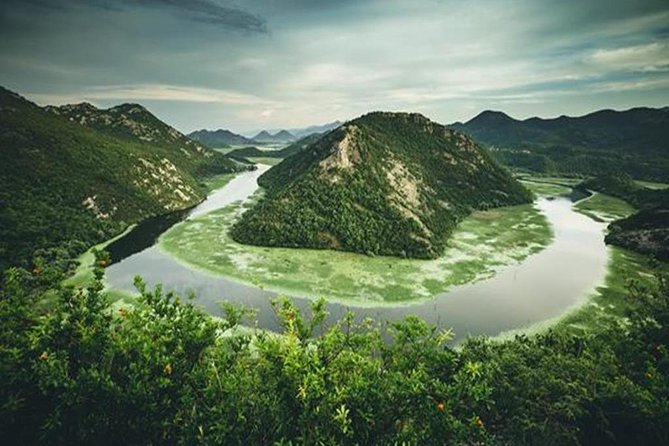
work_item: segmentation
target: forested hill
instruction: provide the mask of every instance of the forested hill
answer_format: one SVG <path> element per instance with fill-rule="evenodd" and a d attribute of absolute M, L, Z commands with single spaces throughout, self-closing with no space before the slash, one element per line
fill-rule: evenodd
<path fill-rule="evenodd" d="M 448 236 L 459 221 L 473 210 L 529 202 L 531 198 L 529 193 L 467 136 L 439 125 L 418 114 L 374 112 L 354 120 L 327 134 L 302 151 L 286 159 L 263 175 L 259 181 L 268 191 L 267 196 L 245 214 L 232 230 L 233 238 L 244 243 L 273 246 L 328 248 L 373 254 L 408 256 L 426 258 L 438 256 L 443 250 Z"/>
<path fill-rule="evenodd" d="M 236 163 L 184 137 L 139 106 L 119 106 L 113 112 L 98 110 L 89 105 L 44 109 L 10 91 L 0 88 L 0 267 L 4 268 L 7 264 L 28 263 L 35 249 L 59 250 L 60 254 L 72 254 L 117 232 L 127 224 L 138 221 L 146 217 L 192 206 L 204 198 L 204 191 L 197 177 L 207 172 L 229 172 L 238 168 Z"/>
<path fill-rule="evenodd" d="M 200 171 L 213 173 L 217 170 L 221 172 L 232 171 L 238 168 L 237 163 L 230 159 L 179 132 L 174 128 L 163 122 L 139 104 L 123 104 L 107 109 L 99 109 L 88 103 L 72 104 L 58 107 L 50 106 L 45 107 L 46 111 L 62 116 L 72 121 L 115 137 L 158 147 L 172 150 L 172 158 L 179 158 L 179 163 L 195 172 Z"/>
<path fill-rule="evenodd" d="M 636 108 L 625 111 L 602 110 L 580 117 L 563 116 L 553 119 L 532 118 L 524 120 L 516 120 L 501 112 L 486 111 L 465 123 L 455 123 L 449 127 L 468 133 L 476 140 L 493 148 L 495 155 L 509 165 L 545 172 L 576 173 L 591 175 L 605 174 L 622 170 L 636 178 L 663 180 L 669 180 L 669 107 L 659 108 Z"/>
<path fill-rule="evenodd" d="M 232 132 L 228 130 L 220 129 L 212 131 L 203 129 L 188 134 L 188 137 L 207 145 L 211 147 L 225 147 L 229 145 L 246 145 L 253 144 L 252 140 L 241 135 Z"/>

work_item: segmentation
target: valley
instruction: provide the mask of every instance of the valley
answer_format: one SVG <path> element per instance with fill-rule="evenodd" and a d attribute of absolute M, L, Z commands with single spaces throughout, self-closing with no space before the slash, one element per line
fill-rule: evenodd
<path fill-rule="evenodd" d="M 2 0 L 0 4 L 0 442 L 4 446 L 196 446 L 564 446 L 669 445 L 669 4 L 658 0 L 522 1 L 444 1 Z"/>
<path fill-rule="evenodd" d="M 134 275 L 138 273 L 150 284 L 162 283 L 166 289 L 197 296 L 196 304 L 212 314 L 220 314 L 220 301 L 227 301 L 255 308 L 257 327 L 272 330 L 280 330 L 270 303 L 272 296 L 287 295 L 304 311 L 316 297 L 326 297 L 330 324 L 343 316 L 348 309 L 353 309 L 357 317 L 392 321 L 414 314 L 437 326 L 454 328 L 458 341 L 465 335 L 486 334 L 503 338 L 523 332 L 532 333 L 551 325 L 573 332 L 602 329 L 626 311 L 625 284 L 630 280 L 648 282 L 651 268 L 643 257 L 618 248 L 605 248 L 603 241 L 605 221 L 629 215 L 633 208 L 622 206 L 617 199 L 599 194 L 572 203 L 566 198 L 576 181 L 566 178 L 522 178 L 524 182 L 538 197 L 533 205 L 522 205 L 475 213 L 460 224 L 443 256 L 434 260 L 404 259 L 331 251 L 256 247 L 237 243 L 229 237 L 226 229 L 259 199 L 256 181 L 270 166 L 260 166 L 256 172 L 238 174 L 233 183 L 216 191 L 185 220 L 166 231 L 153 247 L 128 257 L 107 268 L 106 281 L 110 294 L 127 303 L 132 302 Z M 483 307 L 495 318 L 481 316 Z"/>

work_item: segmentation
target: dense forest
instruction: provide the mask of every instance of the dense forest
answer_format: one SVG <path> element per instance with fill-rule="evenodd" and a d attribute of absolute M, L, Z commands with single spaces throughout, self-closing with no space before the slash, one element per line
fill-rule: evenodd
<path fill-rule="evenodd" d="M 543 173 L 593 176 L 623 171 L 638 179 L 669 181 L 669 157 L 665 149 L 666 143 L 669 138 L 669 108 L 637 108 L 625 111 L 602 110 L 580 117 L 563 116 L 553 119 L 534 118 L 518 121 L 501 112 L 486 111 L 465 123 L 454 123 L 450 127 L 464 132 L 489 147 L 496 158 L 503 163 L 513 167 Z"/>
<path fill-rule="evenodd" d="M 0 438 L 9 444 L 137 444 L 328 444 L 667 444 L 669 438 L 669 291 L 665 277 L 658 276 L 656 285 L 646 289 L 630 284 L 630 314 L 602 331 L 576 336 L 560 330 L 499 343 L 482 338 L 469 339 L 457 350 L 448 344 L 449 332 L 440 331 L 413 317 L 387 326 L 349 316 L 330 327 L 322 327 L 324 302 L 314 303 L 311 314 L 300 314 L 287 299 L 275 301 L 275 311 L 284 328 L 283 334 L 251 333 L 238 326 L 251 317 L 245 309 L 227 305 L 223 319 L 210 318 L 179 297 L 146 288 L 138 278 L 139 302 L 131 308 L 111 307 L 102 291 L 102 268 L 96 269 L 96 281 L 85 291 L 61 286 L 62 272 L 47 264 L 42 271 L 8 270 L 0 292 Z M 51 303 L 46 312 L 43 302 L 48 289 Z M 104 265 L 107 259 L 101 255 L 97 265 Z"/>
<path fill-rule="evenodd" d="M 162 214 L 192 206 L 205 198 L 205 189 L 200 181 L 205 175 L 235 171 L 248 168 L 188 139 L 138 105 L 125 105 L 106 110 L 99 110 L 89 104 L 59 107 L 42 108 L 7 90 L 0 89 L 0 228 L 0 267 L 15 264 L 28 265 L 36 249 L 40 249 L 42 258 L 62 261 L 79 254 L 92 245 L 118 233 L 128 225 L 154 215 Z"/>
<path fill-rule="evenodd" d="M 369 114 L 354 120 L 320 138 L 309 147 L 286 159 L 260 177 L 259 184 L 267 190 L 267 196 L 243 215 L 233 228 L 231 234 L 238 242 L 270 246 L 326 248 L 373 254 L 429 258 L 436 257 L 443 251 L 447 238 L 459 221 L 475 209 L 486 209 L 531 201 L 531 194 L 506 171 L 491 160 L 488 154 L 467 137 L 433 122 L 418 114 L 380 113 Z"/>

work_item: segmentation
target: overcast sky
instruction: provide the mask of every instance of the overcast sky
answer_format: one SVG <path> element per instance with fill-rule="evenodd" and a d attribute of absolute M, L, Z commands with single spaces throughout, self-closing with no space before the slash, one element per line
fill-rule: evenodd
<path fill-rule="evenodd" d="M 417 111 L 443 123 L 469 119 L 485 109 L 502 110 L 515 117 L 577 115 L 603 108 L 626 109 L 634 106 L 669 106 L 669 1 L 604 0 L 600 1 L 496 0 L 483 1 L 447 0 L 199 0 L 1 0 L 0 5 L 0 84 L 44 105 L 86 101 L 105 107 L 124 102 L 139 102 L 182 131 L 219 127 L 242 131 L 262 128 L 297 127 L 349 119 L 372 110 Z"/>

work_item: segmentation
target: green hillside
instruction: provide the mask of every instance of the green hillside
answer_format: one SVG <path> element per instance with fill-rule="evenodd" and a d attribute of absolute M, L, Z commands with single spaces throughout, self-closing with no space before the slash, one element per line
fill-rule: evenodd
<path fill-rule="evenodd" d="M 205 194 L 198 177 L 206 172 L 229 172 L 239 168 L 237 164 L 190 140 L 160 121 L 140 106 L 126 105 L 103 111 L 86 104 L 44 109 L 5 89 L 0 89 L 0 239 L 0 266 L 4 268 L 8 264 L 27 264 L 38 247 L 46 257 L 71 255 L 121 230 L 124 226 L 147 217 L 193 206 L 203 199 Z"/>
<path fill-rule="evenodd" d="M 213 131 L 202 129 L 193 132 L 187 135 L 191 139 L 198 141 L 211 147 L 219 148 L 231 145 L 240 145 L 253 144 L 252 140 L 241 135 L 232 132 L 228 130 L 220 129 Z"/>
<path fill-rule="evenodd" d="M 460 220 L 474 210 L 529 202 L 532 196 L 468 137 L 437 124 L 418 114 L 374 112 L 354 120 L 322 137 L 306 149 L 288 158 L 261 176 L 259 182 L 267 191 L 267 196 L 245 214 L 232 230 L 233 239 L 243 243 L 273 246 L 325 248 L 373 254 L 431 258 L 438 256 L 443 250 L 449 235 Z"/>

